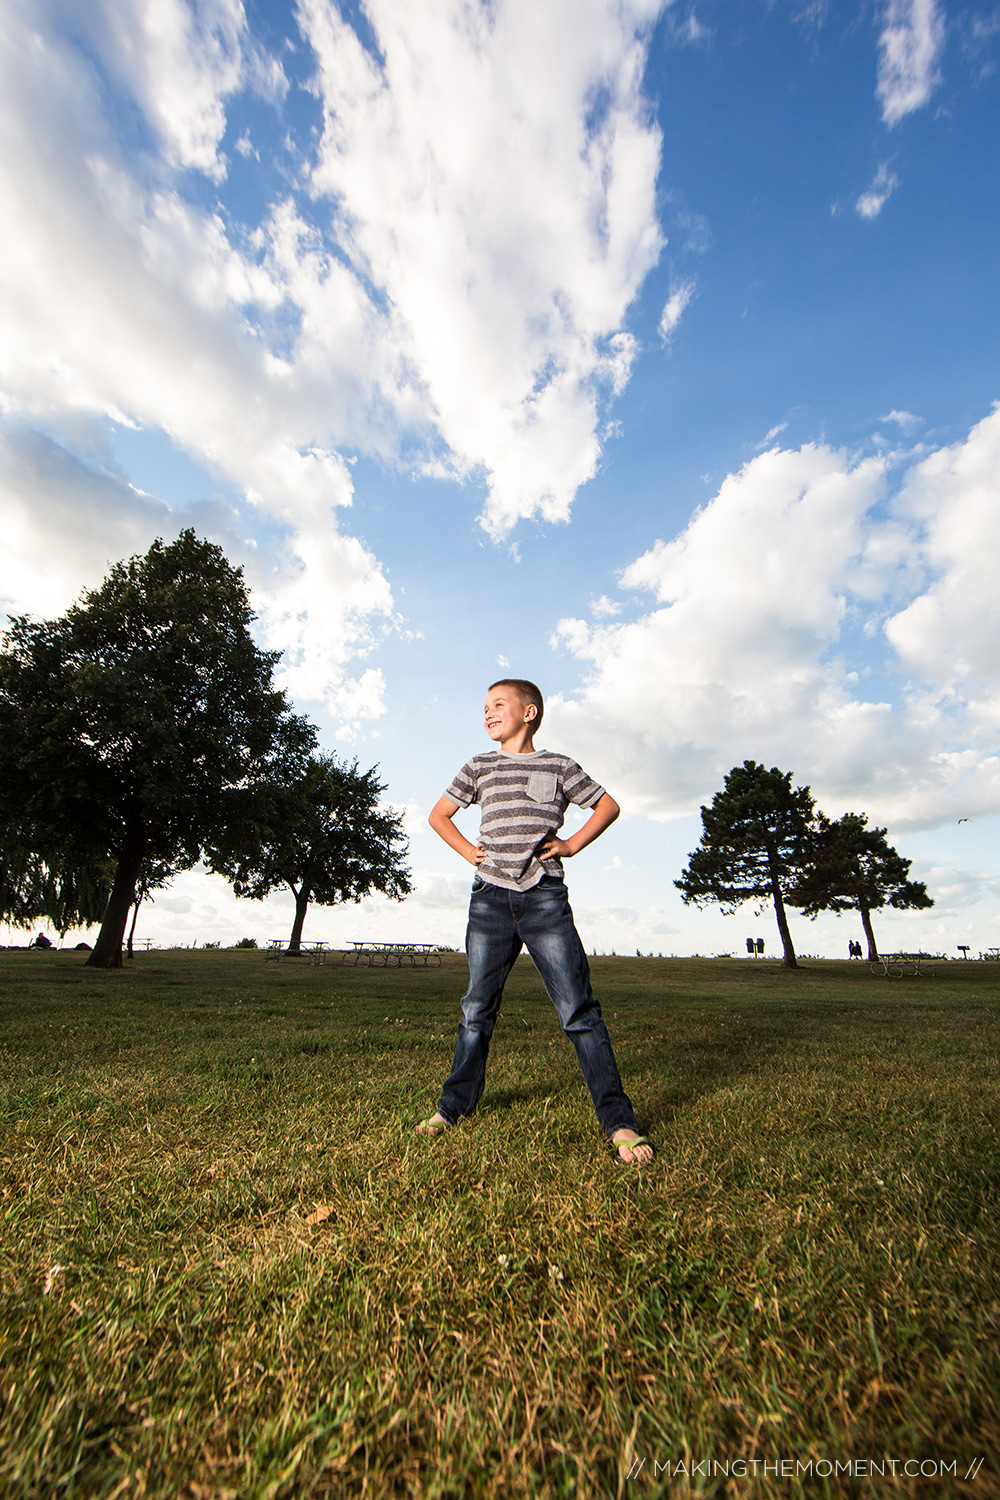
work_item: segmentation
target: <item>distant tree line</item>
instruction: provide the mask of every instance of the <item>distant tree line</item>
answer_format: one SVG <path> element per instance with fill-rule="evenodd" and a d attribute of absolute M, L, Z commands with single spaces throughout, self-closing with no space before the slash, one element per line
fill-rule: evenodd
<path fill-rule="evenodd" d="M 150 893 L 199 861 L 230 878 L 239 896 L 262 896 L 286 884 L 297 902 L 289 947 L 298 948 L 309 900 L 330 904 L 380 892 L 398 900 L 410 890 L 400 816 L 379 805 L 384 787 L 375 773 L 318 752 L 315 727 L 293 712 L 272 677 L 281 654 L 258 649 L 251 634 L 253 615 L 243 577 L 218 547 L 187 530 L 169 546 L 158 539 L 145 555 L 115 565 L 103 583 L 54 621 L 14 618 L 0 655 L 0 919 L 21 928 L 45 919 L 63 935 L 72 927 L 101 924 L 88 964 L 120 967 L 126 926 Z"/>
<path fill-rule="evenodd" d="M 871 913 L 887 906 L 897 910 L 928 908 L 934 904 L 923 883 L 909 880 L 910 862 L 887 842 L 887 829 L 869 826 L 866 814 L 848 813 L 833 821 L 816 808 L 809 787 L 792 787 L 792 775 L 748 760 L 731 770 L 710 806 L 701 807 L 703 838 L 676 884 L 685 902 L 700 905 L 714 902 L 730 913 L 748 899 L 772 903 L 781 940 L 785 967 L 796 968 L 797 962 L 786 912 L 790 906 L 813 918 L 821 911 L 858 910 L 872 961 L 878 957 Z"/>

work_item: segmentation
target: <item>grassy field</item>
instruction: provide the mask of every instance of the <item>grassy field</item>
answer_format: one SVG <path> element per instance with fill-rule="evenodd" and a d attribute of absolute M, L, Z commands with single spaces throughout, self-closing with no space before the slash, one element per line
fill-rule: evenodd
<path fill-rule="evenodd" d="M 940 964 L 935 978 L 876 980 L 865 965 L 814 961 L 792 974 L 767 961 L 596 959 L 595 978 L 628 1089 L 659 1156 L 642 1172 L 618 1168 L 599 1134 L 572 1055 L 529 963 L 518 963 L 495 1039 L 488 1090 L 476 1118 L 433 1143 L 413 1137 L 413 1121 L 432 1110 L 450 1059 L 465 960 L 449 955 L 440 971 L 399 972 L 267 963 L 256 953 L 147 953 L 119 973 L 91 972 L 76 953 L 1 952 L 0 1494 L 5 1497 L 272 1497 L 313 1496 L 1000 1495 L 1000 1161 L 997 1054 L 1000 965 Z"/>

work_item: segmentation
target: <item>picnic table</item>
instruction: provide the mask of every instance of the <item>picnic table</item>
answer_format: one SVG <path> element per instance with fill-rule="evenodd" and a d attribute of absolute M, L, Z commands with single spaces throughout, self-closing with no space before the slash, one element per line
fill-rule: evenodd
<path fill-rule="evenodd" d="M 434 943 L 371 941 L 351 942 L 349 950 L 345 951 L 342 962 L 351 966 L 402 967 L 439 967 L 441 963 L 440 951 Z"/>
<path fill-rule="evenodd" d="M 979 953 L 981 961 L 1000 961 L 1000 947 L 989 947 Z"/>
<path fill-rule="evenodd" d="M 936 967 L 928 962 L 926 956 L 916 953 L 897 952 L 892 954 L 881 955 L 871 963 L 872 973 L 882 977 L 903 977 L 908 974 L 914 976 L 936 974 Z"/>
<path fill-rule="evenodd" d="M 301 943 L 299 951 L 290 953 L 287 947 L 287 940 L 283 938 L 268 939 L 265 961 L 282 961 L 287 957 L 305 957 L 308 963 L 317 965 L 325 964 L 330 942 L 317 940 Z"/>

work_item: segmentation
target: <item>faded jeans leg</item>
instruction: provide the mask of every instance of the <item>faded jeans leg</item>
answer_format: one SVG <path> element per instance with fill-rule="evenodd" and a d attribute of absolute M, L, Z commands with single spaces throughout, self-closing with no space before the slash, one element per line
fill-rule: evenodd
<path fill-rule="evenodd" d="M 466 938 L 466 950 L 470 969 L 469 987 L 461 1002 L 462 1014 L 451 1072 L 443 1085 L 438 1112 L 452 1124 L 474 1110 L 483 1092 L 491 1036 L 500 1007 L 505 982 L 522 947 L 511 908 L 510 892 L 477 879 L 473 885 Z"/>
<path fill-rule="evenodd" d="M 572 1043 L 600 1125 L 609 1137 L 622 1128 L 638 1130 L 632 1103 L 625 1093 L 607 1028 L 591 986 L 589 964 L 574 922 L 564 883 L 548 877 L 520 898 L 525 903 L 518 920 L 518 931 L 536 967 L 557 1012 L 562 1029 Z"/>

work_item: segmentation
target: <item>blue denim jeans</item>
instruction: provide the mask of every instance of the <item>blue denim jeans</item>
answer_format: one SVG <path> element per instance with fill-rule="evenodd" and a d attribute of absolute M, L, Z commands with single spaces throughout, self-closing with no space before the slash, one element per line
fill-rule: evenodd
<path fill-rule="evenodd" d="M 621 1128 L 638 1129 L 632 1106 L 623 1088 L 607 1030 L 591 988 L 589 965 L 572 917 L 565 885 L 558 877 L 546 876 L 524 893 L 499 887 L 476 877 L 472 889 L 466 944 L 470 973 L 469 987 L 462 1001 L 462 1013 L 452 1070 L 444 1085 L 438 1110 L 451 1124 L 474 1110 L 483 1092 L 490 1041 L 507 977 L 523 946 L 527 948 L 558 1014 L 561 1027 L 572 1042 L 601 1126 L 609 1136 Z"/>

